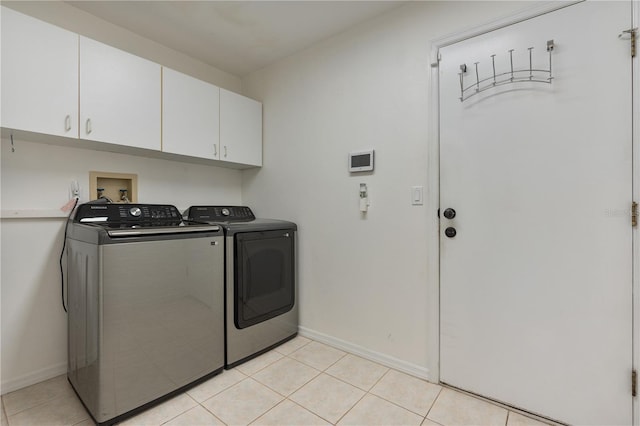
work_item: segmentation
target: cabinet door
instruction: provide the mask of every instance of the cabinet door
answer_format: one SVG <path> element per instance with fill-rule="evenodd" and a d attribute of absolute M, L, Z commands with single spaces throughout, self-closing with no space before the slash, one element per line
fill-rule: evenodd
<path fill-rule="evenodd" d="M 162 96 L 163 109 L 162 114 L 162 150 L 166 152 L 210 159 L 219 159 L 219 88 L 213 85 L 167 68 L 163 68 L 162 85 L 163 89 Z"/>
<path fill-rule="evenodd" d="M 158 150 L 161 148 L 161 69 L 160 65 L 90 39 L 80 36 L 80 138 L 128 146 Z"/>
<path fill-rule="evenodd" d="M 78 35 L 22 14 L 2 6 L 1 11 L 1 53 L 2 57 L 1 80 L 1 125 L 4 127 L 60 136 L 78 137 Z"/>
<path fill-rule="evenodd" d="M 262 166 L 262 103 L 220 88 L 220 134 L 221 160 L 232 162 L 258 166 Z"/>

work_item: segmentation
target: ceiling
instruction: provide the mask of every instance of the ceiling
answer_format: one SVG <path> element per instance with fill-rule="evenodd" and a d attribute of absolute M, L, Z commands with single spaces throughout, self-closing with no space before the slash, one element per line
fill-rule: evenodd
<path fill-rule="evenodd" d="M 181 52 L 219 69 L 241 77 L 356 25 L 403 5 L 405 1 L 396 0 L 384 1 L 275 1 L 263 0 L 259 1 L 66 1 L 71 5 L 142 36 Z"/>

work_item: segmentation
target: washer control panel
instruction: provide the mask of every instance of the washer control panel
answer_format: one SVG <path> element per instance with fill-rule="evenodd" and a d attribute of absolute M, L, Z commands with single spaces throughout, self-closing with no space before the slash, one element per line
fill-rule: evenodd
<path fill-rule="evenodd" d="M 185 213 L 185 218 L 195 221 L 215 222 L 216 221 L 248 221 L 255 220 L 255 216 L 249 207 L 245 206 L 191 206 Z"/>
<path fill-rule="evenodd" d="M 172 205 L 144 204 L 87 204 L 79 205 L 74 221 L 78 222 L 101 223 L 116 224 L 125 223 L 155 222 L 160 223 L 167 222 L 174 223 L 183 219 L 176 207 Z"/>

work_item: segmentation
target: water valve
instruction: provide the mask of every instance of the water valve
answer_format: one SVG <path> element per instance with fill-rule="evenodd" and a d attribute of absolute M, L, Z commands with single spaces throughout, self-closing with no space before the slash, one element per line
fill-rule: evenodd
<path fill-rule="evenodd" d="M 126 189 L 121 189 L 119 190 L 120 194 L 120 200 L 127 204 L 131 202 L 130 201 L 128 197 L 128 190 Z"/>

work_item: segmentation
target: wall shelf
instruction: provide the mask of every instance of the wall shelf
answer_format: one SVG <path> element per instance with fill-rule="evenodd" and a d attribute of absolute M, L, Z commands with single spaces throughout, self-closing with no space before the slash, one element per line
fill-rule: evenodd
<path fill-rule="evenodd" d="M 58 209 L 2 209 L 0 212 L 0 218 L 3 219 L 66 219 L 69 214 Z"/>

